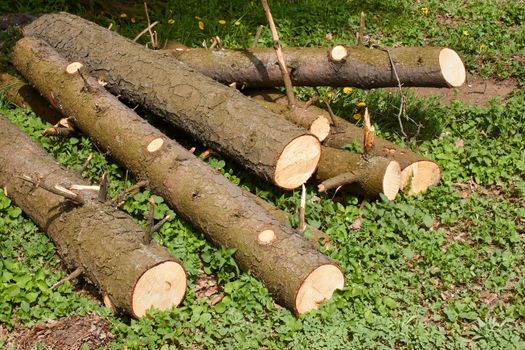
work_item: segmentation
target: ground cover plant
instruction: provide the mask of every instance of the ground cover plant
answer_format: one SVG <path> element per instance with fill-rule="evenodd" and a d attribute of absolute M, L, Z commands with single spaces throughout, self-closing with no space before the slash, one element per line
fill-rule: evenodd
<path fill-rule="evenodd" d="M 66 275 L 51 241 L 0 191 L 0 347 L 12 347 L 25 327 L 66 316 L 95 313 L 108 320 L 113 336 L 106 348 L 151 349 L 222 348 L 251 349 L 364 349 L 415 348 L 525 349 L 525 91 L 518 89 L 505 98 L 474 107 L 457 100 L 448 105 L 407 93 L 407 115 L 413 120 L 403 120 L 407 136 L 401 135 L 396 117 L 400 99 L 397 91 L 347 89 L 322 88 L 319 92 L 338 114 L 360 125 L 364 104 L 369 107 L 376 127 L 383 136 L 409 146 L 440 164 L 443 176 L 441 184 L 418 196 L 399 196 L 393 203 L 383 199 L 370 203 L 350 195 L 317 194 L 314 184 L 307 187 L 306 221 L 330 234 L 334 244 L 322 250 L 342 265 L 346 279 L 345 287 L 319 309 L 297 318 L 289 311 L 275 304 L 266 288 L 247 273 L 240 272 L 232 257 L 234 250 L 213 246 L 156 196 L 156 220 L 169 214 L 173 217 L 153 236 L 175 256 L 183 261 L 189 276 L 189 289 L 181 307 L 167 312 L 154 312 L 138 321 L 112 314 L 83 281 L 67 282 L 54 290 L 49 287 Z M 466 3 L 462 1 L 340 1 L 329 3 L 312 0 L 270 2 L 284 46 L 327 46 L 336 43 L 354 44 L 361 10 L 366 12 L 366 46 L 398 46 L 445 45 L 458 51 L 470 72 L 491 79 L 511 79 L 522 85 L 525 81 L 525 4 L 520 1 L 489 1 Z M 209 38 L 218 34 L 226 47 L 250 47 L 258 25 L 266 23 L 258 1 L 207 1 L 152 1 L 149 5 L 151 18 L 160 22 L 157 29 L 160 40 L 173 39 L 194 47 L 210 44 Z M 110 171 L 110 196 L 133 183 L 133 179 L 80 133 L 68 139 L 44 138 L 41 131 L 50 126 L 29 111 L 18 108 L 1 99 L 0 111 L 67 167 L 78 171 L 91 153 L 94 157 L 82 174 L 96 183 L 104 171 Z M 0 11 L 39 13 L 65 9 L 107 26 L 112 23 L 120 33 L 132 38 L 147 25 L 141 6 L 102 7 L 99 1 L 9 2 L 0 3 Z M 260 181 L 219 155 L 206 160 L 233 182 L 291 212 L 290 225 L 297 225 L 296 214 L 300 191 L 284 192 Z M 145 226 L 150 192 L 146 189 L 127 198 L 122 208 Z M 9 44 L 15 34 L 1 31 L 3 68 L 9 69 Z M 264 30 L 258 45 L 272 46 L 269 31 Z M 313 89 L 297 89 L 301 97 L 311 96 Z"/>

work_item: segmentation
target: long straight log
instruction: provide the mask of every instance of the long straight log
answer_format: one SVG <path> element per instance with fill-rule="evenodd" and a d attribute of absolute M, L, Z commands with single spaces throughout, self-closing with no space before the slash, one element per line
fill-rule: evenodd
<path fill-rule="evenodd" d="M 401 180 L 400 189 L 408 194 L 412 195 L 424 192 L 431 186 L 439 184 L 441 173 L 438 164 L 408 149 L 403 148 L 393 143 L 378 137 L 374 139 L 374 145 L 370 152 L 371 155 L 394 160 L 400 164 L 401 172 Z M 323 142 L 323 145 L 334 148 L 342 148 L 346 145 L 354 143 L 362 144 L 363 130 L 353 124 L 342 118 L 335 116 L 335 126 L 332 126 L 329 133 Z M 248 93 L 255 101 L 264 100 L 264 105 L 268 106 L 267 101 L 272 102 L 282 105 L 286 105 L 286 97 L 281 93 L 274 90 L 255 90 Z M 331 117 L 328 112 L 314 105 L 308 107 L 311 113 L 328 118 Z M 331 168 L 338 165 L 324 162 L 319 164 L 319 169 Z M 297 108 L 304 108 L 304 102 L 296 101 Z"/>
<path fill-rule="evenodd" d="M 346 47 L 339 45 L 333 48 L 283 48 L 284 57 L 294 86 L 332 86 L 341 87 L 348 86 L 366 89 L 385 87 L 396 87 L 400 84 L 406 87 L 459 87 L 465 82 L 466 72 L 461 59 L 456 52 L 448 48 L 434 47 L 400 47 L 387 50 L 366 48 L 362 46 Z M 196 70 L 218 81 L 229 84 L 234 82 L 239 86 L 255 88 L 283 86 L 283 79 L 273 49 L 265 48 L 243 49 L 224 49 L 218 50 L 197 48 L 185 49 L 181 47 L 170 51 L 172 55 Z M 399 84 L 390 63 L 389 52 L 399 78 Z"/>
<path fill-rule="evenodd" d="M 56 244 L 58 252 L 69 269 L 74 270 L 80 269 L 83 275 L 109 297 L 113 305 L 139 318 L 151 307 L 166 310 L 178 305 L 185 294 L 186 282 L 186 274 L 181 264 L 170 255 L 167 250 L 155 242 L 146 245 L 142 244 L 142 228 L 127 215 L 105 204 L 98 202 L 94 191 L 82 191 L 81 195 L 85 203 L 81 205 L 59 194 L 68 193 L 68 189 L 61 189 L 60 184 L 89 185 L 78 175 L 64 169 L 49 155 L 4 117 L 0 115 L 0 186 L 4 186 L 8 196 L 39 226 L 50 236 Z M 57 189 L 52 192 L 45 188 Z"/>
<path fill-rule="evenodd" d="M 240 267 L 264 282 L 279 303 L 300 314 L 318 306 L 320 302 L 331 297 L 334 290 L 342 288 L 344 284 L 343 273 L 337 265 L 315 249 L 312 245 L 254 201 L 252 197 L 200 160 L 194 155 L 147 123 L 108 92 L 92 77 L 86 74 L 68 74 L 65 69 L 70 65 L 47 44 L 34 38 L 27 37 L 17 42 L 13 55 L 13 64 L 45 96 L 54 96 L 59 101 L 63 114 L 75 116 L 75 125 L 94 140 L 103 149 L 110 152 L 113 158 L 130 170 L 140 179 L 147 179 L 153 191 L 163 196 L 174 209 L 217 244 L 236 249 L 235 258 Z"/>
<path fill-rule="evenodd" d="M 293 189 L 305 182 L 314 172 L 320 157 L 320 144 L 315 136 L 258 106 L 235 89 L 229 88 L 199 73 L 193 71 L 170 55 L 145 48 L 115 33 L 79 17 L 66 13 L 59 13 L 42 16 L 24 28 L 24 34 L 45 40 L 71 61 L 79 61 L 100 80 L 107 82 L 107 88 L 126 100 L 141 104 L 174 125 L 184 130 L 201 142 L 238 162 L 263 178 L 285 189 Z"/>

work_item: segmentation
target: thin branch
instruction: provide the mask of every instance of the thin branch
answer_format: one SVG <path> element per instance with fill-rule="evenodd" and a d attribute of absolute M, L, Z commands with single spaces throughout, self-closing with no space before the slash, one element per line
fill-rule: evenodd
<path fill-rule="evenodd" d="M 370 116 L 368 110 L 366 107 L 364 115 L 363 136 L 363 155 L 366 159 L 374 146 L 375 140 L 375 132 L 374 128 L 371 124 Z"/>
<path fill-rule="evenodd" d="M 147 226 L 144 232 L 143 241 L 144 244 L 149 244 L 151 241 L 152 228 L 154 227 L 154 217 L 155 201 L 153 196 L 152 195 L 149 199 L 148 203 L 149 207 L 147 219 Z"/>
<path fill-rule="evenodd" d="M 93 157 L 92 153 L 90 153 L 85 161 L 82 166 L 79 172 L 81 173 L 86 170 L 89 164 Z"/>
<path fill-rule="evenodd" d="M 405 133 L 401 117 L 404 110 L 404 95 L 402 89 L 402 85 L 398 75 L 397 70 L 393 61 L 391 54 L 390 49 L 386 49 L 386 51 L 388 55 L 389 61 L 395 76 L 398 83 L 398 87 L 400 92 L 400 103 L 399 112 L 397 116 L 397 117 L 401 132 L 405 138 L 407 138 L 407 134 Z"/>
<path fill-rule="evenodd" d="M 151 228 L 151 230 L 150 234 L 152 234 L 157 231 L 170 219 L 171 219 L 170 215 L 166 215 L 165 217 Z"/>
<path fill-rule="evenodd" d="M 65 137 L 69 137 L 75 133 L 75 129 L 71 128 L 61 127 L 52 127 L 44 130 L 42 133 L 43 136 L 48 136 Z"/>
<path fill-rule="evenodd" d="M 332 178 L 328 179 L 324 181 L 318 185 L 318 192 L 325 192 L 329 190 L 334 188 L 338 188 L 344 185 L 352 183 L 356 181 L 361 175 L 359 172 L 350 172 L 346 173 L 340 174 Z"/>
<path fill-rule="evenodd" d="M 357 40 L 357 45 L 359 46 L 363 45 L 364 32 L 365 28 L 365 15 L 363 11 L 360 14 L 360 23 L 358 35 Z"/>
<path fill-rule="evenodd" d="M 304 110 L 306 110 L 312 105 L 318 101 L 319 97 L 318 95 L 313 95 L 304 105 Z"/>
<path fill-rule="evenodd" d="M 39 181 L 33 179 L 27 175 L 19 176 L 19 178 L 24 180 L 33 184 L 36 186 L 54 194 L 61 196 L 74 202 L 81 205 L 85 203 L 84 199 L 80 195 L 68 190 L 61 186 L 57 185 L 53 187 Z"/>
<path fill-rule="evenodd" d="M 50 289 L 52 290 L 58 287 L 66 282 L 76 278 L 80 276 L 82 273 L 83 272 L 81 268 L 78 268 L 62 279 L 51 286 Z"/>
<path fill-rule="evenodd" d="M 147 22 L 148 26 L 147 28 L 150 35 L 151 45 L 152 43 L 152 49 L 156 50 L 157 48 L 158 50 L 157 42 L 156 33 L 154 34 L 151 29 L 152 27 L 149 16 L 147 4 L 148 3 L 144 2 L 144 5 Z"/>
<path fill-rule="evenodd" d="M 263 25 L 259 25 L 252 44 L 252 48 L 256 48 L 261 35 L 264 28 L 264 26 Z"/>
<path fill-rule="evenodd" d="M 274 48 L 276 52 L 277 59 L 282 74 L 288 100 L 288 105 L 290 110 L 294 112 L 295 106 L 295 98 L 292 85 L 291 78 L 286 65 L 280 44 L 277 30 L 268 4 L 268 0 L 261 0 L 262 5 L 267 19 L 269 24 L 270 29 L 272 36 Z"/>
<path fill-rule="evenodd" d="M 302 185 L 301 200 L 299 210 L 299 219 L 298 232 L 303 233 L 306 228 L 305 217 L 306 194 L 306 189 L 304 184 Z"/>
<path fill-rule="evenodd" d="M 156 26 L 159 22 L 157 21 L 155 21 L 137 35 L 133 40 L 133 42 L 137 42 L 140 38 L 140 37 L 146 33 L 151 31 L 152 28 Z"/>
<path fill-rule="evenodd" d="M 122 191 L 114 197 L 111 201 L 112 205 L 119 204 L 124 198 L 127 194 L 137 193 L 140 189 L 145 187 L 148 185 L 148 181 L 144 180 L 142 180 Z"/>

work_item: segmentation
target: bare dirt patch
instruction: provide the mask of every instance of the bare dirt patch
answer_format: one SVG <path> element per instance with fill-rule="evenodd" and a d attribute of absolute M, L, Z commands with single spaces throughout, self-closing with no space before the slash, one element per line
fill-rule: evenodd
<path fill-rule="evenodd" d="M 454 100 L 459 100 L 469 105 L 476 106 L 483 106 L 490 100 L 496 98 L 504 102 L 507 96 L 518 87 L 518 83 L 513 79 L 500 80 L 492 79 L 484 79 L 476 75 L 468 75 L 466 83 L 462 86 L 458 88 L 409 88 L 412 92 L 419 96 L 426 97 L 438 96 L 442 103 L 449 103 Z"/>
<path fill-rule="evenodd" d="M 8 345 L 14 345 L 16 350 L 29 350 L 34 349 L 36 344 L 40 343 L 51 349 L 58 350 L 74 350 L 83 348 L 94 349 L 104 346 L 112 340 L 113 336 L 109 330 L 109 322 L 105 319 L 95 314 L 91 314 L 86 316 L 74 316 L 68 317 L 42 324 L 38 324 L 28 329 L 21 330 L 16 334 Z"/>

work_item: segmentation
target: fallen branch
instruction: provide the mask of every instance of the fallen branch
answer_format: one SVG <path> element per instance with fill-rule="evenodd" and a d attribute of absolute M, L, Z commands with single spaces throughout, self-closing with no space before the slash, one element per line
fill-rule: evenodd
<path fill-rule="evenodd" d="M 29 182 L 36 186 L 56 195 L 63 197 L 72 201 L 77 204 L 81 205 L 85 204 L 83 197 L 59 185 L 51 186 L 45 183 L 40 180 L 35 180 L 27 175 L 23 175 L 18 177 L 23 180 Z"/>
<path fill-rule="evenodd" d="M 69 281 L 78 277 L 82 274 L 82 270 L 81 268 L 77 268 L 71 273 L 62 279 L 51 286 L 50 289 L 52 290 L 58 287 L 63 284 L 67 281 Z"/>

